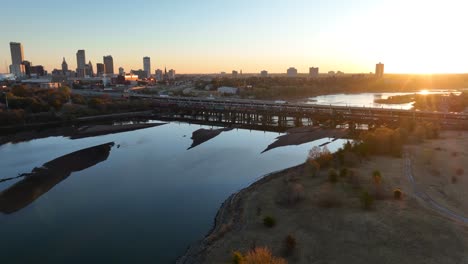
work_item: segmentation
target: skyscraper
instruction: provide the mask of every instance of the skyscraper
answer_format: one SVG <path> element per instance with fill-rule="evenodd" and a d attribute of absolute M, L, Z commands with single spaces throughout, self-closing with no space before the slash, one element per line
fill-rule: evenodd
<path fill-rule="evenodd" d="M 384 74 L 384 64 L 380 63 L 378 63 L 377 65 L 376 63 L 376 67 L 375 76 L 378 78 L 383 78 Z"/>
<path fill-rule="evenodd" d="M 163 71 L 161 69 L 157 69 L 155 72 L 155 74 L 156 80 L 160 81 L 163 80 Z"/>
<path fill-rule="evenodd" d="M 105 73 L 105 65 L 102 63 L 97 63 L 96 66 L 96 75 L 100 77 Z"/>
<path fill-rule="evenodd" d="M 21 64 L 24 60 L 23 47 L 21 43 L 11 42 L 10 43 L 10 49 L 11 53 L 12 63 L 10 66 L 10 72 L 18 77 L 20 77 L 24 76 L 25 72 L 25 66 Z"/>
<path fill-rule="evenodd" d="M 309 77 L 316 78 L 319 76 L 319 68 L 317 67 L 310 67 L 309 70 Z"/>
<path fill-rule="evenodd" d="M 68 65 L 64 57 L 63 56 L 62 69 L 62 74 L 65 75 L 67 74 L 68 70 Z"/>
<path fill-rule="evenodd" d="M 268 71 L 264 70 L 262 72 L 261 70 L 260 76 L 263 77 L 268 77 Z"/>
<path fill-rule="evenodd" d="M 169 70 L 168 77 L 170 80 L 174 80 L 176 77 L 176 73 L 174 69 L 170 69 L 172 70 Z"/>
<path fill-rule="evenodd" d="M 114 68 L 113 59 L 111 55 L 108 55 L 103 57 L 103 61 L 105 66 L 105 73 L 108 74 L 114 74 Z"/>
<path fill-rule="evenodd" d="M 144 71 L 148 72 L 147 73 L 147 76 L 145 77 L 149 78 L 151 74 L 151 68 L 150 57 L 144 57 L 143 60 L 143 65 Z"/>
<path fill-rule="evenodd" d="M 20 65 L 24 60 L 23 47 L 21 43 L 10 42 L 10 46 L 12 62 L 12 65 Z"/>
<path fill-rule="evenodd" d="M 119 75 L 121 76 L 125 76 L 125 72 L 123 67 L 119 67 Z"/>
<path fill-rule="evenodd" d="M 86 74 L 86 67 L 85 50 L 78 50 L 76 54 L 77 58 L 77 68 L 76 73 L 77 71 L 77 77 L 84 78 Z"/>
<path fill-rule="evenodd" d="M 94 73 L 93 68 L 91 61 L 89 61 L 89 62 L 86 66 L 86 75 L 92 77 L 94 77 Z"/>

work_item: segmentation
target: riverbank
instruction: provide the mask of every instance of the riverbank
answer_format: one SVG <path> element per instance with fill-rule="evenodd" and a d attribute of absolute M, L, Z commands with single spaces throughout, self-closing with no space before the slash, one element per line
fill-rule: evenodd
<path fill-rule="evenodd" d="M 245 252 L 256 246 L 268 246 L 274 255 L 283 257 L 290 263 L 468 263 L 468 255 L 465 251 L 468 245 L 468 225 L 462 221 L 468 214 L 468 205 L 465 192 L 466 181 L 461 170 L 467 162 L 468 132 L 443 132 L 440 139 L 428 141 L 420 145 L 412 145 L 405 149 L 411 156 L 402 158 L 374 157 L 350 167 L 348 175 L 333 183 L 328 180 L 328 172 L 324 169 L 314 178 L 303 165 L 269 175 L 245 189 L 231 196 L 221 207 L 216 217 L 214 229 L 197 245 L 191 247 L 177 263 L 227 263 L 231 261 L 233 251 Z M 371 210 L 364 210 L 361 201 L 363 189 L 379 198 L 373 204 Z M 379 170 L 382 176 L 382 183 L 376 186 L 372 179 L 373 170 Z M 288 251 L 284 242 L 288 235 L 295 239 L 295 247 Z M 262 221 L 268 216 L 276 219 L 276 225 L 270 229 Z M 440 171 L 429 177 L 427 171 L 435 169 L 426 162 L 434 162 Z M 394 189 L 402 190 L 403 199 L 394 199 Z M 407 160 L 412 160 L 411 166 L 408 175 Z M 288 199 L 294 194 L 301 199 Z M 451 181 L 456 173 L 456 180 Z M 427 149 L 433 150 L 432 155 Z"/>
<path fill-rule="evenodd" d="M 166 124 L 167 123 L 133 123 L 135 124 L 116 125 L 108 124 L 79 126 L 70 126 L 36 130 L 23 131 L 17 133 L 0 136 L 0 146 L 7 143 L 15 143 L 27 141 L 35 139 L 60 136 L 67 137 L 74 139 L 112 134 L 126 132 L 158 126 Z"/>

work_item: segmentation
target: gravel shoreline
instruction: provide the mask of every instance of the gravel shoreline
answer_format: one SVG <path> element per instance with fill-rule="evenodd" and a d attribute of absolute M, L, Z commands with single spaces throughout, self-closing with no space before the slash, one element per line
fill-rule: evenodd
<path fill-rule="evenodd" d="M 205 260 L 206 255 L 212 244 L 222 238 L 225 233 L 239 229 L 242 225 L 241 221 L 244 207 L 242 207 L 244 199 L 251 193 L 257 190 L 263 184 L 284 176 L 290 171 L 302 169 L 304 164 L 271 173 L 264 176 L 249 186 L 229 196 L 221 206 L 216 215 L 214 220 L 214 224 L 212 228 L 202 240 L 190 246 L 184 254 L 176 260 L 176 264 L 199 264 L 206 263 Z"/>

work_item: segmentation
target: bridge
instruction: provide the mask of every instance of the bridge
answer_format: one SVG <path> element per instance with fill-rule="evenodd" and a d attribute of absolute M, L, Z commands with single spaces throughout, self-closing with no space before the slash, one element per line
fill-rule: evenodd
<path fill-rule="evenodd" d="M 173 118 L 190 121 L 200 120 L 205 122 L 209 121 L 218 123 L 262 125 L 288 127 L 316 124 L 334 127 L 338 125 L 345 125 L 352 129 L 357 128 L 361 125 L 371 126 L 384 125 L 396 127 L 403 121 L 415 121 L 432 122 L 445 128 L 468 129 L 468 114 L 462 113 L 451 113 L 395 109 L 340 106 L 294 103 L 289 103 L 282 101 L 270 101 L 235 99 L 196 98 L 186 97 L 165 97 L 132 93 L 129 97 L 136 98 L 151 99 L 162 115 Z"/>

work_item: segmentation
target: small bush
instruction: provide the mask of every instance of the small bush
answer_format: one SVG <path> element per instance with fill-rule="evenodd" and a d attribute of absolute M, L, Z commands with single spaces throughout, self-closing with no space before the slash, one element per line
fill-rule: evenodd
<path fill-rule="evenodd" d="M 244 263 L 244 259 L 243 255 L 239 251 L 235 251 L 234 253 L 233 251 L 232 259 L 232 263 L 235 264 L 240 264 Z"/>
<path fill-rule="evenodd" d="M 267 227 L 271 228 L 275 226 L 276 224 L 276 220 L 272 217 L 270 216 L 266 216 L 263 220 L 263 224 Z"/>
<path fill-rule="evenodd" d="M 462 168 L 458 168 L 456 171 L 456 175 L 461 176 L 465 175 L 464 174 L 464 169 Z"/>
<path fill-rule="evenodd" d="M 285 247 L 285 255 L 288 256 L 292 255 L 296 247 L 297 242 L 296 241 L 295 237 L 291 235 L 288 235 L 284 241 Z"/>
<path fill-rule="evenodd" d="M 403 195 L 402 191 L 400 191 L 402 190 L 398 188 L 393 191 L 395 201 L 396 200 L 401 200 Z"/>
<path fill-rule="evenodd" d="M 346 168 L 342 168 L 340 171 L 340 177 L 344 178 L 345 177 L 348 175 L 348 169 Z"/>
<path fill-rule="evenodd" d="M 456 176 L 452 176 L 451 180 L 452 184 L 458 183 L 457 182 L 458 180 Z"/>
<path fill-rule="evenodd" d="M 458 155 L 458 152 L 452 152 L 452 156 L 455 157 L 459 156 Z"/>
<path fill-rule="evenodd" d="M 286 260 L 282 259 L 283 258 L 274 257 L 269 249 L 265 247 L 264 248 L 260 247 L 257 247 L 247 253 L 244 259 L 246 259 L 241 263 L 250 264 L 287 264 Z"/>
<path fill-rule="evenodd" d="M 340 207 L 342 204 L 342 203 L 338 197 L 334 194 L 330 193 L 322 193 L 318 199 L 317 204 L 320 208 L 324 208 L 327 209 Z"/>
<path fill-rule="evenodd" d="M 364 209 L 366 210 L 370 210 L 372 207 L 374 200 L 374 198 L 366 191 L 365 191 L 361 193 L 361 198 L 360 196 L 361 203 Z"/>
<path fill-rule="evenodd" d="M 332 168 L 332 169 L 329 170 L 328 175 L 328 180 L 333 183 L 336 183 L 338 180 L 338 174 L 336 170 Z"/>
<path fill-rule="evenodd" d="M 306 162 L 306 168 L 305 166 L 306 172 L 307 174 L 313 177 L 316 177 L 318 174 L 320 170 L 320 165 L 317 161 L 308 159 Z"/>
<path fill-rule="evenodd" d="M 372 175 L 373 180 L 376 185 L 377 183 L 377 185 L 381 183 L 382 179 L 382 178 L 381 174 L 379 170 L 375 170 Z"/>
<path fill-rule="evenodd" d="M 288 184 L 287 189 L 286 197 L 287 201 L 286 201 L 289 205 L 293 205 L 303 200 L 305 196 L 304 188 L 302 184 L 296 183 L 291 183 L 293 184 Z"/>

